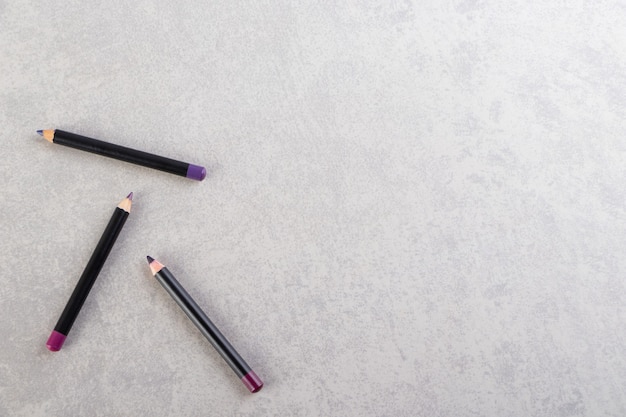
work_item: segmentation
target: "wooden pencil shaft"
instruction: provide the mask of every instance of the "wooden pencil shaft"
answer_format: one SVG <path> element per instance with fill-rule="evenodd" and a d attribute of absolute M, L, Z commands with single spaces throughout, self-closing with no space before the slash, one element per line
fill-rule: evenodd
<path fill-rule="evenodd" d="M 219 330 L 206 315 L 193 299 L 180 284 L 167 268 L 163 268 L 154 275 L 161 284 L 194 324 L 207 339 L 229 365 L 240 379 L 249 373 L 251 369 L 248 365 Z"/>
<path fill-rule="evenodd" d="M 57 129 L 54 134 L 54 143 L 112 158 L 159 170 L 173 174 L 185 177 L 187 176 L 190 164 L 172 159 L 156 155 L 92 138 Z"/>
<path fill-rule="evenodd" d="M 66 335 L 68 334 L 103 266 L 115 242 L 125 223 L 129 213 L 121 208 L 117 207 L 95 249 L 63 311 L 55 327 L 56 331 Z"/>

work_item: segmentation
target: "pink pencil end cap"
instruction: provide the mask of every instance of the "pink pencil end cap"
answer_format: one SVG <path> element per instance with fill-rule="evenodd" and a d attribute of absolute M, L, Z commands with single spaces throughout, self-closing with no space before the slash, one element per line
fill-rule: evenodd
<path fill-rule="evenodd" d="M 245 386 L 249 389 L 251 393 L 255 393 L 261 390 L 263 386 L 263 383 L 253 370 L 249 370 L 251 371 L 241 379 Z"/>
<path fill-rule="evenodd" d="M 55 330 L 53 330 L 46 344 L 47 348 L 51 351 L 55 352 L 60 350 L 67 336 L 60 333 Z"/>

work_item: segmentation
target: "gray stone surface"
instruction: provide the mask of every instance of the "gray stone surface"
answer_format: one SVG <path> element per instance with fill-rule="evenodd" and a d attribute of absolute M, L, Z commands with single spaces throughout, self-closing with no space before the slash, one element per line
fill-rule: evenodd
<path fill-rule="evenodd" d="M 0 179 L 2 206 L 0 237 L 0 416 L 248 416 L 626 416 L 626 212 L 626 4 L 616 1 L 539 2 L 509 1 L 239 2 L 76 1 L 48 2 L 0 1 Z M 167 265 L 267 384 L 259 394 L 250 394 L 151 276 L 144 259 L 148 253 Z M 46 351 L 46 340 L 119 199 L 134 190 L 134 210 L 61 352 Z M 50 144 L 34 133 L 41 128 L 60 128 L 207 166 L 209 177 L 200 183 Z"/>

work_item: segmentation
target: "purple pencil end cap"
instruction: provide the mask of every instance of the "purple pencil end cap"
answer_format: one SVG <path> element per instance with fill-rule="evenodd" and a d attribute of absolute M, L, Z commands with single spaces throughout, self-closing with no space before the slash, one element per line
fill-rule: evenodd
<path fill-rule="evenodd" d="M 206 170 L 204 167 L 191 164 L 189 164 L 188 170 L 186 176 L 188 178 L 196 180 L 201 181 L 206 177 Z"/>
<path fill-rule="evenodd" d="M 53 330 L 46 344 L 47 348 L 51 351 L 55 352 L 60 350 L 67 336 L 60 333 L 55 330 Z"/>
<path fill-rule="evenodd" d="M 249 389 L 251 393 L 255 393 L 261 390 L 263 386 L 263 383 L 253 370 L 252 370 L 241 379 L 245 386 Z"/>

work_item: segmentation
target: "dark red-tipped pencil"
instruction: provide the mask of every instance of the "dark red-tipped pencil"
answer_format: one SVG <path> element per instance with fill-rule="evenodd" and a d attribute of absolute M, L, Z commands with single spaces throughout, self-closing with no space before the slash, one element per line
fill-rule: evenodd
<path fill-rule="evenodd" d="M 206 170 L 204 167 L 148 153 L 76 134 L 57 129 L 58 130 L 39 130 L 36 132 L 52 143 L 58 144 L 93 153 L 155 169 L 196 180 L 201 181 L 206 177 Z"/>
<path fill-rule="evenodd" d="M 250 367 L 241 357 L 219 330 L 211 321 L 193 299 L 180 284 L 167 268 L 151 257 L 146 256 L 152 273 L 190 319 L 229 365 L 235 373 L 252 393 L 258 392 L 263 387 L 263 383 L 260 379 Z"/>
<path fill-rule="evenodd" d="M 119 203 L 114 212 L 108 224 L 78 282 L 59 319 L 46 344 L 47 348 L 52 351 L 56 351 L 60 350 L 92 287 L 129 215 L 131 210 L 133 193 L 131 192 L 128 196 Z"/>

